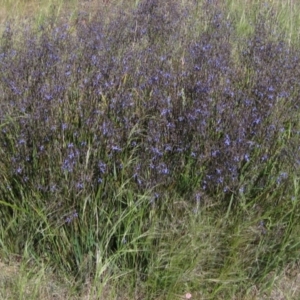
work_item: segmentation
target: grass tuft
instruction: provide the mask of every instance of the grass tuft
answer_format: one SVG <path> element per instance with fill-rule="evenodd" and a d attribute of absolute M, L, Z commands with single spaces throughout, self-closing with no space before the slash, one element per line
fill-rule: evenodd
<path fill-rule="evenodd" d="M 300 74 L 298 20 L 298 3 L 291 1 L 171 1 L 144 0 L 140 1 L 66 2 L 6 1 L 1 13 L 2 22 L 0 47 L 0 299 L 22 299 L 30 295 L 31 299 L 221 299 L 299 299 L 299 226 L 299 106 L 298 101 Z"/>

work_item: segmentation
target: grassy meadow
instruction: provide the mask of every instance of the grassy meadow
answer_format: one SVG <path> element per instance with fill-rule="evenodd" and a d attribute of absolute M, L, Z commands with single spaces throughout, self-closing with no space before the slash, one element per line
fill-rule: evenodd
<path fill-rule="evenodd" d="M 125 1 L 35 0 L 3 0 L 0 13 L 0 299 L 86 299 L 150 300 L 199 299 L 227 300 L 300 299 L 299 249 L 300 243 L 300 5 L 297 1 L 219 0 L 129 0 Z"/>

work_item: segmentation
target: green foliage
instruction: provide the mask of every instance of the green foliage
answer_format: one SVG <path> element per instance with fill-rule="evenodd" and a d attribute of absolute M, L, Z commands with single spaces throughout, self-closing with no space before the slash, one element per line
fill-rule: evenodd
<path fill-rule="evenodd" d="M 50 298 L 62 287 L 45 289 L 31 283 L 35 280 L 41 283 L 52 274 L 62 280 L 68 292 L 61 297 L 100 299 L 175 299 L 191 292 L 193 299 L 250 299 L 249 291 L 257 286 L 263 292 L 271 289 L 269 282 L 299 260 L 299 118 L 298 94 L 300 87 L 300 65 L 297 35 L 287 20 L 288 8 L 257 2 L 247 11 L 235 1 L 209 1 L 187 2 L 147 0 L 108 6 L 112 12 L 103 9 L 88 15 L 88 21 L 81 14 L 74 20 L 74 12 L 62 22 L 59 7 L 53 6 L 39 15 L 30 26 L 7 25 L 3 32 L 0 47 L 0 256 L 5 261 L 15 255 L 21 264 L 19 275 L 14 280 L 0 275 L 0 299 L 25 299 L 28 285 L 33 299 Z"/>

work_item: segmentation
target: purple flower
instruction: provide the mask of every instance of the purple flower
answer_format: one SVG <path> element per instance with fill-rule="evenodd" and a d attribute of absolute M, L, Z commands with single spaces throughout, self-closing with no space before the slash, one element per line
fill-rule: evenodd
<path fill-rule="evenodd" d="M 99 169 L 102 174 L 106 172 L 106 169 L 107 165 L 103 162 L 99 162 L 98 165 Z"/>
<path fill-rule="evenodd" d="M 211 153 L 212 157 L 217 157 L 220 153 L 220 151 L 218 150 L 213 150 Z"/>
<path fill-rule="evenodd" d="M 269 92 L 274 92 L 275 90 L 273 86 L 270 86 L 268 89 Z"/>
<path fill-rule="evenodd" d="M 172 146 L 170 145 L 166 145 L 165 148 L 165 152 L 170 151 L 172 151 Z"/>
<path fill-rule="evenodd" d="M 277 178 L 277 184 L 279 184 L 284 180 L 288 178 L 288 173 L 286 172 L 281 172 Z"/>
<path fill-rule="evenodd" d="M 51 184 L 50 190 L 52 193 L 56 191 L 57 189 L 56 185 L 54 183 L 52 186 Z"/>
<path fill-rule="evenodd" d="M 196 153 L 195 152 L 191 152 L 191 157 L 194 158 L 196 157 Z"/>
<path fill-rule="evenodd" d="M 217 183 L 222 184 L 224 180 L 224 178 L 223 177 L 219 177 L 217 180 Z"/>
<path fill-rule="evenodd" d="M 153 153 L 159 156 L 162 156 L 163 154 L 158 148 L 154 147 L 151 148 L 153 149 L 151 149 Z"/>
<path fill-rule="evenodd" d="M 112 151 L 121 151 L 122 149 L 118 146 L 114 145 L 111 147 Z"/>
<path fill-rule="evenodd" d="M 19 166 L 16 170 L 17 175 L 18 174 L 21 174 L 22 172 L 22 168 Z"/>
<path fill-rule="evenodd" d="M 71 161 L 75 156 L 75 153 L 73 152 L 71 152 L 68 156 L 68 157 Z"/>
<path fill-rule="evenodd" d="M 250 158 L 249 154 L 247 152 L 244 156 L 244 159 L 247 161 L 245 162 L 249 162 Z"/>
<path fill-rule="evenodd" d="M 159 167 L 157 168 L 159 173 L 162 174 L 166 175 L 170 173 L 170 172 L 165 163 L 161 163 L 157 166 Z"/>
<path fill-rule="evenodd" d="M 81 182 L 79 182 L 76 184 L 76 188 L 80 190 L 82 190 L 84 186 L 85 185 Z"/>
<path fill-rule="evenodd" d="M 230 146 L 231 142 L 229 137 L 227 133 L 225 139 L 225 142 L 224 142 L 226 146 Z"/>
<path fill-rule="evenodd" d="M 162 116 L 164 116 L 170 113 L 171 110 L 169 109 L 164 108 L 163 110 L 162 108 L 161 115 Z"/>
<path fill-rule="evenodd" d="M 133 176 L 133 177 L 140 186 L 142 183 L 142 181 L 139 177 L 137 173 L 136 172 Z"/>
<path fill-rule="evenodd" d="M 69 224 L 76 218 L 78 218 L 78 214 L 75 210 L 75 212 L 66 218 L 65 223 Z"/>
<path fill-rule="evenodd" d="M 53 96 L 49 94 L 47 94 L 44 96 L 45 100 L 49 101 L 53 99 Z"/>
<path fill-rule="evenodd" d="M 69 159 L 65 159 L 63 163 L 62 168 L 63 170 L 68 172 L 72 172 L 74 167 L 74 162 L 70 161 Z"/>

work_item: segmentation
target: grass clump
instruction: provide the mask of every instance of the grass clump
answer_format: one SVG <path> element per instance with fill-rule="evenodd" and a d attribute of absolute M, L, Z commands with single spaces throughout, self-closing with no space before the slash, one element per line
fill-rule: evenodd
<path fill-rule="evenodd" d="M 36 299 L 53 296 L 59 290 L 65 297 L 95 299 L 103 298 L 126 299 L 179 299 L 190 292 L 195 299 L 249 299 L 267 292 L 272 295 L 277 276 L 290 269 L 296 269 L 299 257 L 299 181 L 299 107 L 298 103 L 300 62 L 298 47 L 283 30 L 274 34 L 272 25 L 280 26 L 263 4 L 254 6 L 246 35 L 232 0 L 222 6 L 215 1 L 180 3 L 173 1 L 161 2 L 153 0 L 112 7 L 109 17 L 104 9 L 95 12 L 86 20 L 78 19 L 76 23 L 60 22 L 50 16 L 38 26 L 29 23 L 19 30 L 14 24 L 8 24 L 3 32 L 0 45 L 0 131 L 0 254 L 6 263 L 15 254 L 24 269 L 39 270 L 27 276 L 1 279 L 3 298 L 25 297 L 28 288 Z M 62 285 L 52 284 L 51 276 L 59 276 Z M 31 280 L 39 282 L 42 288 L 33 288 Z M 10 294 L 17 287 L 19 294 Z M 259 287 L 261 294 L 252 292 Z"/>

